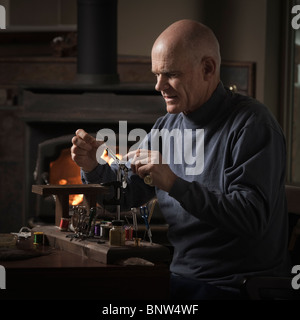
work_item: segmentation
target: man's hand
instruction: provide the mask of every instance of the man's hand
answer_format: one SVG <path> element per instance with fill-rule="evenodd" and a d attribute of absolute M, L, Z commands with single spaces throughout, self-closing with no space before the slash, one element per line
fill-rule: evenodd
<path fill-rule="evenodd" d="M 103 141 L 98 141 L 92 136 L 87 133 L 82 129 L 78 129 L 75 134 L 76 134 L 72 139 L 71 155 L 72 159 L 78 166 L 82 168 L 83 171 L 88 172 L 92 171 L 98 164 L 96 157 L 96 152 L 99 146 L 105 142 Z"/>
<path fill-rule="evenodd" d="M 133 172 L 137 174 L 143 179 L 148 175 L 150 175 L 152 181 L 151 185 L 159 188 L 167 192 L 170 191 L 177 177 L 170 168 L 168 164 L 163 163 L 163 159 L 160 153 L 161 152 L 148 150 L 139 149 L 136 151 L 132 151 L 127 154 L 127 158 L 131 160 L 131 168 Z"/>

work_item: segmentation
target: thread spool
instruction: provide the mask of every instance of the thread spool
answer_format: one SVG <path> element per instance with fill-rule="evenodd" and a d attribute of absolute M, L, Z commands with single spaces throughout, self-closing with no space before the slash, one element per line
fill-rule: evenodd
<path fill-rule="evenodd" d="M 69 223 L 69 219 L 67 218 L 61 218 L 60 225 L 59 229 L 62 231 L 67 231 L 68 229 Z"/>
<path fill-rule="evenodd" d="M 125 229 L 125 240 L 133 240 L 133 228 L 129 226 L 130 227 L 126 226 Z"/>
<path fill-rule="evenodd" d="M 94 228 L 94 235 L 100 237 L 100 233 L 101 229 L 100 224 L 96 224 Z"/>
<path fill-rule="evenodd" d="M 34 245 L 36 245 L 43 244 L 44 240 L 44 233 L 42 232 L 34 232 Z"/>
<path fill-rule="evenodd" d="M 102 239 L 107 240 L 109 239 L 109 233 L 111 228 L 111 224 L 101 224 L 100 227 L 100 235 Z"/>

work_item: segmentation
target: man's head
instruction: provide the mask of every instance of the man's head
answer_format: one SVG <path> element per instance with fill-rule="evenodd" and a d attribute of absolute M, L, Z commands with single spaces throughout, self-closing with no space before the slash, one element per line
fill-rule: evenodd
<path fill-rule="evenodd" d="M 152 61 L 152 72 L 156 75 L 157 79 L 156 90 L 161 92 L 166 102 L 168 113 L 178 113 L 183 112 L 187 114 L 195 110 L 205 103 L 210 97 L 216 88 L 220 80 L 220 65 L 221 61 L 218 42 L 212 31 L 204 25 L 195 21 L 187 20 L 180 20 L 170 26 L 158 37 L 153 46 L 151 55 Z"/>

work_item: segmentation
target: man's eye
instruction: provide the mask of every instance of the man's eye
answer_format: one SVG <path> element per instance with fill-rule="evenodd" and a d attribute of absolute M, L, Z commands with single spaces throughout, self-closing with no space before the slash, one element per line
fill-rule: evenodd
<path fill-rule="evenodd" d="M 168 78 L 174 78 L 178 77 L 178 73 L 165 73 L 161 74 L 157 73 L 154 73 L 154 76 L 157 78 L 161 76 Z"/>

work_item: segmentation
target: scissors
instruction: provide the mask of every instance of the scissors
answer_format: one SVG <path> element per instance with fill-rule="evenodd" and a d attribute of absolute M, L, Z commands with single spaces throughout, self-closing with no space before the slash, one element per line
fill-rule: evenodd
<path fill-rule="evenodd" d="M 148 235 L 150 243 L 152 244 L 152 235 L 148 219 L 149 215 L 148 209 L 147 206 L 141 206 L 140 208 L 140 212 L 141 216 L 144 220 L 145 222 L 146 228 Z"/>

